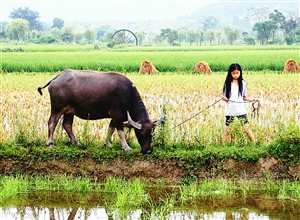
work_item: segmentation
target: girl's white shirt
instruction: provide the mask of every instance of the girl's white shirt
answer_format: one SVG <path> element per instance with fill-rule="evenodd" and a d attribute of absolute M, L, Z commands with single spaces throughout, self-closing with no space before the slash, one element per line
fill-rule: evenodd
<path fill-rule="evenodd" d="M 231 91 L 229 99 L 226 106 L 225 113 L 226 116 L 234 116 L 243 115 L 247 114 L 247 110 L 245 105 L 244 102 L 243 97 L 247 96 L 247 86 L 245 81 L 243 79 L 242 84 L 243 82 L 243 88 L 242 95 L 239 94 L 239 89 L 237 85 L 232 83 L 231 84 Z M 223 95 L 225 95 L 224 93 Z"/>

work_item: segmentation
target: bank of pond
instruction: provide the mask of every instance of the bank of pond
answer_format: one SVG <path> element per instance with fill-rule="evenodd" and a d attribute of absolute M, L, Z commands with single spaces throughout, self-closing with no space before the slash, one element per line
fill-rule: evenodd
<path fill-rule="evenodd" d="M 283 181 L 276 183 L 270 178 L 263 182 L 248 182 L 238 183 L 234 181 L 209 179 L 202 181 L 186 180 L 174 185 L 166 185 L 158 180 L 154 184 L 137 178 L 130 180 L 108 176 L 104 181 L 91 180 L 90 178 L 61 175 L 52 177 L 39 175 L 30 177 L 26 176 L 0 176 L 0 215 L 1 219 L 89 219 L 265 219 L 296 219 L 300 214 L 300 181 Z"/>

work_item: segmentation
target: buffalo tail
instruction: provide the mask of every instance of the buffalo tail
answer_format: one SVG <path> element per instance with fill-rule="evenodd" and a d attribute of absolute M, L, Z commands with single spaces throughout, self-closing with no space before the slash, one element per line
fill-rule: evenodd
<path fill-rule="evenodd" d="M 43 89 L 48 86 L 49 86 L 49 85 L 52 81 L 53 80 L 50 81 L 45 85 L 42 87 L 38 87 L 38 89 L 37 89 L 41 96 L 42 96 L 42 89 Z"/>

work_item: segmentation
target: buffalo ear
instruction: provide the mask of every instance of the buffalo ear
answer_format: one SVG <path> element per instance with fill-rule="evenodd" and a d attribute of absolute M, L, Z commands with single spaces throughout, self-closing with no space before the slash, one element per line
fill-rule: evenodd
<path fill-rule="evenodd" d="M 155 126 L 162 124 L 160 125 L 164 125 L 164 124 L 166 117 L 167 117 L 165 112 L 163 112 L 161 116 L 158 120 L 154 121 L 154 126 L 157 127 Z"/>
<path fill-rule="evenodd" d="M 130 116 L 129 112 L 127 111 L 128 122 L 134 127 L 139 130 L 141 130 L 142 126 L 143 125 L 132 120 L 132 118 Z"/>
<path fill-rule="evenodd" d="M 132 128 L 134 127 L 129 123 L 124 123 L 124 126 L 131 129 Z"/>

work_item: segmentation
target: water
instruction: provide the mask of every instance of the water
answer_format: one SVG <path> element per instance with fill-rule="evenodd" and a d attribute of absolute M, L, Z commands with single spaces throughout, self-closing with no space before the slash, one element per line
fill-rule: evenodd
<path fill-rule="evenodd" d="M 245 196 L 236 195 L 228 197 L 214 197 L 198 198 L 190 204 L 183 205 L 179 203 L 173 206 L 166 201 L 171 197 L 167 196 L 165 201 L 160 198 L 151 197 L 151 202 L 143 207 L 126 207 L 118 208 L 114 207 L 114 195 L 101 193 L 85 193 L 45 192 L 32 192 L 21 194 L 0 205 L 0 219 L 3 220 L 55 220 L 88 220 L 141 219 L 192 220 L 217 220 L 221 219 L 240 220 L 248 219 L 255 220 L 269 220 L 273 219 L 296 220 L 300 219 L 300 202 L 292 199 L 279 199 L 271 195 L 259 193 L 251 193 L 251 195 Z"/>

